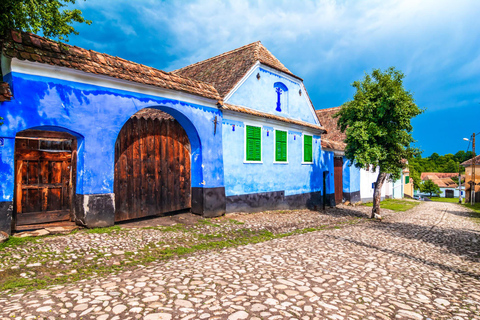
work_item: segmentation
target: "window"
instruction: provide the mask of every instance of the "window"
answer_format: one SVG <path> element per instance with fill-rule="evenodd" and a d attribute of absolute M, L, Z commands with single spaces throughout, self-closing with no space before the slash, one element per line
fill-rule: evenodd
<path fill-rule="evenodd" d="M 285 131 L 275 130 L 275 162 L 287 162 L 287 132 Z"/>
<path fill-rule="evenodd" d="M 405 184 L 409 184 L 409 179 L 410 181 L 409 177 L 410 176 L 405 176 Z"/>
<path fill-rule="evenodd" d="M 306 163 L 312 163 L 313 161 L 312 142 L 312 136 L 304 134 L 303 145 L 303 162 Z"/>
<path fill-rule="evenodd" d="M 246 161 L 250 161 L 259 162 L 261 161 L 261 127 L 249 126 L 248 124 L 246 127 Z"/>

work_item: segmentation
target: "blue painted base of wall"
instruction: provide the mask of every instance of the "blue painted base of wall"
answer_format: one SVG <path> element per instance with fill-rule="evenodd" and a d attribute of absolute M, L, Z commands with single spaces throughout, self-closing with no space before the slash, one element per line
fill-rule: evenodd
<path fill-rule="evenodd" d="M 209 218 L 221 216 L 225 214 L 226 210 L 225 187 L 209 188 L 204 188 L 192 187 L 192 198 L 191 209 L 192 213 L 200 215 L 204 217 Z"/>
<path fill-rule="evenodd" d="M 360 191 L 351 192 L 349 193 L 344 191 L 343 193 L 343 197 L 344 201 L 350 201 L 348 202 L 355 203 L 361 201 Z"/>
<path fill-rule="evenodd" d="M 89 228 L 114 226 L 115 213 L 114 194 L 107 194 L 85 195 L 77 194 L 76 196 L 75 211 L 77 224 L 85 226 Z"/>
<path fill-rule="evenodd" d="M 316 192 L 293 195 L 285 196 L 285 191 L 278 191 L 274 192 L 255 193 L 235 196 L 229 196 L 225 199 L 227 200 L 226 209 L 227 213 L 238 212 L 257 212 L 266 210 L 297 209 L 302 209 L 306 208 L 314 210 L 322 209 L 323 203 L 323 196 L 321 192 Z M 334 194 L 327 194 L 327 198 L 326 205 L 331 206 L 335 205 L 334 198 Z"/>
<path fill-rule="evenodd" d="M 6 232 L 6 233 L 10 235 L 11 233 L 12 214 L 13 210 L 13 202 L 11 201 L 7 201 L 5 202 L 0 202 L 0 231 Z"/>

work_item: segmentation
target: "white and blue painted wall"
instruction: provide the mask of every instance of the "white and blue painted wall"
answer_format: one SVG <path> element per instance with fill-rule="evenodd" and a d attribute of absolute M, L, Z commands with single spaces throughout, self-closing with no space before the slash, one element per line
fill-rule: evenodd
<path fill-rule="evenodd" d="M 261 210 L 285 208 L 318 207 L 323 203 L 324 175 L 325 171 L 326 201 L 331 205 L 334 191 L 333 170 L 333 153 L 321 151 L 321 131 L 280 121 L 225 111 L 222 125 L 224 154 L 225 190 L 227 201 L 227 212 L 241 211 L 248 212 Z M 265 66 L 257 64 L 227 97 L 224 102 L 287 118 L 304 121 L 313 124 L 319 124 L 309 100 L 301 80 Z M 261 162 L 246 162 L 246 139 L 245 135 L 246 125 L 261 127 Z M 275 130 L 287 131 L 287 162 L 275 162 Z M 305 134 L 312 135 L 313 162 L 303 163 L 303 138 Z"/>
<path fill-rule="evenodd" d="M 213 119 L 217 116 L 218 122 L 222 122 L 222 112 L 218 110 L 214 101 L 186 94 L 120 80 L 83 73 L 75 70 L 22 61 L 13 60 L 12 65 L 6 65 L 10 61 L 3 61 L 4 80 L 9 83 L 14 96 L 13 101 L 1 103 L 1 113 L 5 122 L 0 128 L 0 135 L 5 143 L 0 148 L 0 229 L 9 232 L 12 215 L 14 190 L 14 143 L 17 132 L 28 129 L 34 129 L 69 132 L 77 138 L 78 152 L 76 187 L 76 215 L 88 226 L 102 226 L 114 224 L 114 198 L 113 189 L 115 144 L 117 137 L 125 122 L 134 114 L 142 108 L 157 108 L 172 115 L 184 128 L 190 140 L 191 150 L 192 211 L 209 216 L 225 213 L 224 173 L 223 162 L 222 133 L 215 134 Z"/>

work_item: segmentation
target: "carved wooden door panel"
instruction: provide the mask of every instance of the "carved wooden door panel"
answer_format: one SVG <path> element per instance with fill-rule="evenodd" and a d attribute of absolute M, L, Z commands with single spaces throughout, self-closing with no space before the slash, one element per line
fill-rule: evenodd
<path fill-rule="evenodd" d="M 55 139 L 51 140 L 39 138 L 19 137 L 16 141 L 15 159 L 16 163 L 15 218 L 16 226 L 43 224 L 71 220 L 72 212 L 72 189 L 73 185 L 72 150 L 73 141 L 68 139 Z"/>

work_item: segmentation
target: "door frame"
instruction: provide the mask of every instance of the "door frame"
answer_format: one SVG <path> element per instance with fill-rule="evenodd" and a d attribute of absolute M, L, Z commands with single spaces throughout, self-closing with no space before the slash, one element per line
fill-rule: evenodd
<path fill-rule="evenodd" d="M 336 205 L 337 203 L 337 196 L 340 197 L 341 194 L 341 199 L 339 203 L 343 203 L 343 166 L 344 162 L 343 161 L 343 157 L 334 157 L 334 195 Z M 337 181 L 338 177 L 336 176 L 337 168 L 340 168 L 341 176 L 341 180 L 340 178 L 341 185 L 337 187 Z M 341 166 L 336 166 L 337 163 L 340 163 L 341 160 Z M 339 194 L 337 195 L 337 190 L 339 190 L 338 192 Z"/>
<path fill-rule="evenodd" d="M 78 147 L 77 137 L 67 132 L 33 129 L 26 129 L 28 130 L 21 131 L 17 133 L 15 139 L 14 162 L 14 183 L 13 210 L 11 227 L 14 232 L 17 228 L 16 222 L 17 214 L 17 189 L 18 169 L 17 164 L 18 162 L 16 154 L 17 144 L 17 139 L 28 138 L 26 139 L 32 140 L 47 141 L 57 139 L 68 140 L 72 140 L 71 151 L 71 175 L 70 179 L 71 183 L 70 195 L 70 222 L 74 222 L 76 218 L 75 212 L 77 172 L 77 157 Z M 31 224 L 33 230 L 35 225 L 36 224 Z M 41 226 L 45 224 L 37 224 Z"/>

